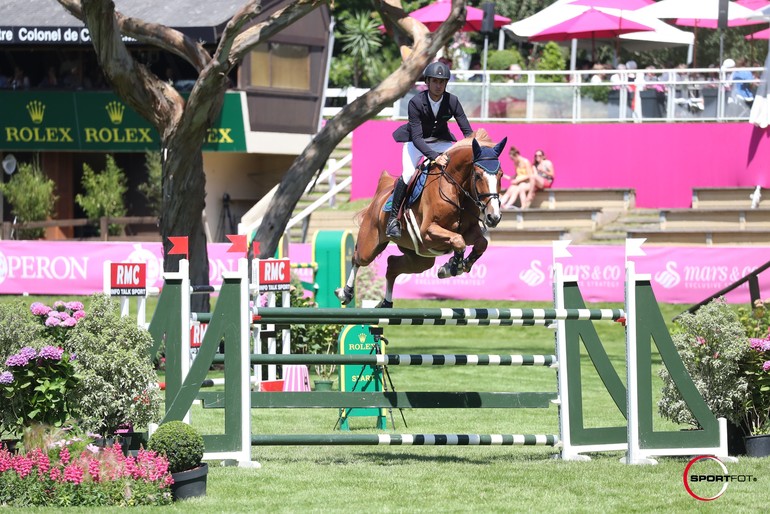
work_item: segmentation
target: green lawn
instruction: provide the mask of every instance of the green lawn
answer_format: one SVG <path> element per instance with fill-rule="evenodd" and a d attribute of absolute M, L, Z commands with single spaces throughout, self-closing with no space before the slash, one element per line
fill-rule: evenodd
<path fill-rule="evenodd" d="M 770 459 L 741 458 L 738 464 L 727 464 L 730 473 L 754 475 L 757 482 L 731 484 L 722 498 L 705 504 L 687 495 L 681 478 L 688 458 L 661 458 L 658 466 L 628 466 L 618 462 L 623 452 L 595 454 L 590 462 L 563 462 L 553 458 L 557 450 L 546 447 L 261 447 L 252 449 L 253 459 L 261 463 L 261 469 L 222 467 L 210 462 L 208 494 L 204 499 L 189 500 L 166 509 L 175 511 L 238 512 L 672 512 L 696 511 L 755 512 L 766 509 L 770 476 Z M 388 353 L 554 353 L 553 331 L 539 327 L 392 327 L 385 327 Z M 402 413 L 395 411 L 388 419 L 389 433 L 558 433 L 557 408 L 544 409 L 408 410 Z M 491 367 L 393 367 L 389 369 L 396 391 L 555 391 L 555 371 L 547 368 Z M 331 433 L 338 417 L 335 409 L 282 409 L 271 411 L 252 411 L 253 433 Z M 590 363 L 582 364 L 587 426 L 622 424 L 622 418 L 606 394 Z M 625 383 L 623 327 L 614 323 L 597 323 L 598 331 L 617 370 Z M 192 412 L 192 424 L 208 433 L 222 431 L 222 411 L 195 407 Z M 399 301 L 397 307 L 476 306 L 521 307 L 525 304 L 498 302 Z M 352 418 L 351 423 L 354 433 L 374 432 L 374 418 Z M 663 305 L 666 321 L 682 311 L 687 306 Z M 671 424 L 659 419 L 655 428 L 672 428 Z"/>

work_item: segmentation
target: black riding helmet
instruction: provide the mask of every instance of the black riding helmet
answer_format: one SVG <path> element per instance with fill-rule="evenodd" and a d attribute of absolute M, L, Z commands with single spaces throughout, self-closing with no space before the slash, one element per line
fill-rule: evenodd
<path fill-rule="evenodd" d="M 443 62 L 438 61 L 430 64 L 424 69 L 423 77 L 426 81 L 430 77 L 441 79 L 449 80 L 450 76 L 450 68 Z"/>

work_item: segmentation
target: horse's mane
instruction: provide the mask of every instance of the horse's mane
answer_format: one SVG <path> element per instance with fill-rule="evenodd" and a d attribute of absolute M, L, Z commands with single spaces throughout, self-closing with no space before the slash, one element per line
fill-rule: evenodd
<path fill-rule="evenodd" d="M 451 148 L 457 148 L 462 147 L 471 146 L 474 137 L 480 145 L 486 147 L 492 147 L 496 144 L 491 139 L 487 132 L 484 128 L 480 128 L 475 131 L 465 138 L 456 142 Z"/>

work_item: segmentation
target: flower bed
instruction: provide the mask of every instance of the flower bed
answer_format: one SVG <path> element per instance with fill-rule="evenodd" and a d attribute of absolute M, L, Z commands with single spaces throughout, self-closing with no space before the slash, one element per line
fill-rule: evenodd
<path fill-rule="evenodd" d="M 150 451 L 140 450 L 136 457 L 124 456 L 118 444 L 101 450 L 90 444 L 80 453 L 71 453 L 67 445 L 46 450 L 35 448 L 24 454 L 11 454 L 6 448 L 0 448 L 0 504 L 15 507 L 46 506 L 60 507 L 79 506 L 107 506 L 166 505 L 172 502 L 170 487 L 173 482 L 166 459 Z"/>

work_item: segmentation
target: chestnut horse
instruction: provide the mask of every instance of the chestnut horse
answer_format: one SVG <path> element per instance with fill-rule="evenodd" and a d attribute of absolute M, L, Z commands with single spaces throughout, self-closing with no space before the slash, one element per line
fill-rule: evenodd
<path fill-rule="evenodd" d="M 453 256 L 439 269 L 438 276 L 444 278 L 468 272 L 485 251 L 488 244 L 482 226 L 495 227 L 501 220 L 500 188 L 502 175 L 499 157 L 506 143 L 507 137 L 495 146 L 483 128 L 468 137 L 454 144 L 447 152 L 449 162 L 444 169 L 434 163 L 427 172 L 424 188 L 417 203 L 403 209 L 401 238 L 393 241 L 403 254 L 388 257 L 386 276 L 386 294 L 379 307 L 392 307 L 392 295 L 396 278 L 403 273 L 420 273 L 433 266 L 436 256 L 453 252 Z M 344 306 L 353 299 L 356 272 L 361 266 L 368 266 L 386 247 L 390 241 L 386 236 L 386 226 L 390 210 L 386 206 L 396 180 L 384 171 L 379 180 L 376 193 L 370 205 L 358 214 L 359 230 L 352 262 L 352 269 L 344 287 L 334 292 Z M 471 252 L 465 257 L 467 245 L 473 246 Z"/>

